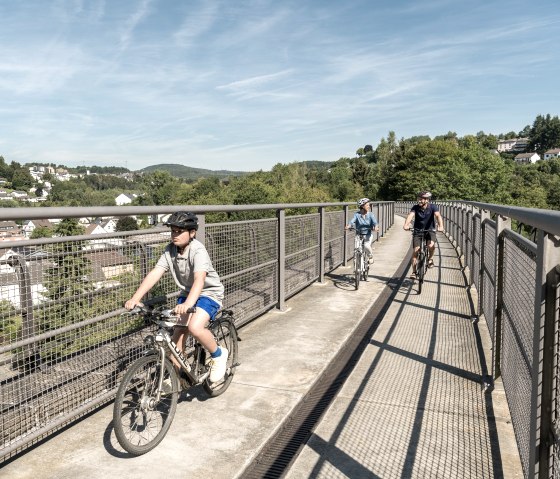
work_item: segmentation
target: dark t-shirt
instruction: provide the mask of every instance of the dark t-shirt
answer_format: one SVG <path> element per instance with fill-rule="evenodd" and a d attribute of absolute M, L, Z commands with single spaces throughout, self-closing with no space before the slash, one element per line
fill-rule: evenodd
<path fill-rule="evenodd" d="M 412 206 L 411 211 L 415 212 L 414 223 L 414 229 L 425 230 L 436 230 L 435 213 L 439 211 L 437 205 L 429 203 L 425 210 L 418 204 Z"/>

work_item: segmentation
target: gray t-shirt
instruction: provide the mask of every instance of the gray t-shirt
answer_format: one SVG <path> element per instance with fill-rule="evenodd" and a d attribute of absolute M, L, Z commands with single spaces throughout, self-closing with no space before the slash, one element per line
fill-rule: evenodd
<path fill-rule="evenodd" d="M 205 271 L 207 273 L 201 295 L 211 298 L 221 306 L 224 295 L 224 287 L 218 275 L 213 266 L 207 250 L 200 241 L 193 239 L 183 254 L 179 254 L 177 248 L 174 244 L 169 244 L 155 266 L 161 268 L 166 271 L 170 271 L 176 284 L 184 291 L 185 295 L 188 294 L 194 282 L 194 272 Z"/>

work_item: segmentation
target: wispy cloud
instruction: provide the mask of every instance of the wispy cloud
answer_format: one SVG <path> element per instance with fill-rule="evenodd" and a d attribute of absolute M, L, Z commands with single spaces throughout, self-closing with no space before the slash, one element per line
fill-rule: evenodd
<path fill-rule="evenodd" d="M 522 0 L 474 1 L 463 4 L 447 0 L 380 2 L 350 0 L 346 2 L 247 0 L 238 3 L 219 0 L 180 2 L 173 0 L 55 0 L 51 1 L 0 2 L 3 27 L 0 33 L 0 153 L 9 161 L 51 161 L 70 164 L 125 164 L 134 169 L 162 161 L 213 168 L 254 169 L 299 159 L 333 159 L 354 154 L 358 146 L 375 143 L 391 129 L 399 136 L 485 130 L 497 133 L 523 127 L 539 113 L 559 114 L 556 80 L 560 72 L 560 52 L 556 45 L 560 27 L 555 0 L 541 0 L 528 11 Z"/>
<path fill-rule="evenodd" d="M 190 7 L 179 29 L 174 33 L 173 37 L 176 44 L 180 47 L 185 47 L 193 45 L 198 37 L 199 37 L 211 29 L 219 16 L 219 3 L 209 0 L 201 2 L 199 10 L 195 10 Z"/>
<path fill-rule="evenodd" d="M 150 11 L 150 5 L 152 2 L 152 0 L 141 0 L 141 1 L 138 7 L 128 18 L 123 27 L 123 29 L 120 35 L 120 50 L 126 50 L 128 47 L 131 41 L 133 33 L 137 26 L 149 15 Z"/>

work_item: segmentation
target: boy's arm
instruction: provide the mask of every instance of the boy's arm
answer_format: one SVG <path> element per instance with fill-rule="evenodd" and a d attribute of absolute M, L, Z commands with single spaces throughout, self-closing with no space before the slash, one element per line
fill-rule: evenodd
<path fill-rule="evenodd" d="M 129 310 L 133 309 L 136 305 L 141 304 L 142 299 L 161 278 L 165 272 L 165 270 L 159 267 L 154 267 L 146 276 L 132 297 L 125 304 L 125 308 L 129 309 Z"/>

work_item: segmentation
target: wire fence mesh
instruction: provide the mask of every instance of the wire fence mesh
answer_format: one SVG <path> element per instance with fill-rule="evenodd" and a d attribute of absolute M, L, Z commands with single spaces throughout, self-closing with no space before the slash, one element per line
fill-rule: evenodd
<path fill-rule="evenodd" d="M 170 240 L 168 228 L 153 228 L 141 231 L 4 243 L 7 247 L 0 250 L 0 461 L 8 458 L 94 408 L 111 400 L 128 365 L 144 352 L 143 337 L 150 332 L 139 319 L 122 315 L 124 302 L 133 295 L 145 274 L 152 269 Z M 203 239 L 214 265 L 225 287 L 224 307 L 233 310 L 238 327 L 277 305 L 282 290 L 288 298 L 318 279 L 321 262 L 325 271 L 330 271 L 343 263 L 345 210 L 339 210 L 286 217 L 285 225 L 285 258 L 283 266 L 279 261 L 279 217 L 271 218 L 208 224 L 203 225 Z M 178 290 L 170 275 L 165 275 L 150 293 L 149 297 L 167 295 L 169 308 L 174 305 Z M 280 284 L 279 267 L 285 268 L 285 282 Z M 381 203 L 381 210 L 389 209 L 390 203 Z M 80 208 L 76 208 L 76 217 L 83 216 Z M 321 224 L 323 224 L 323 244 L 321 244 Z"/>
<path fill-rule="evenodd" d="M 501 364 L 501 372 L 524 471 L 529 471 L 531 424 L 531 402 L 526 400 L 532 396 L 533 347 L 534 327 L 534 295 L 536 276 L 536 255 L 534 245 L 528 245 L 526 240 L 516 233 L 507 230 L 504 236 L 503 283 L 502 290 L 503 298 Z"/>

